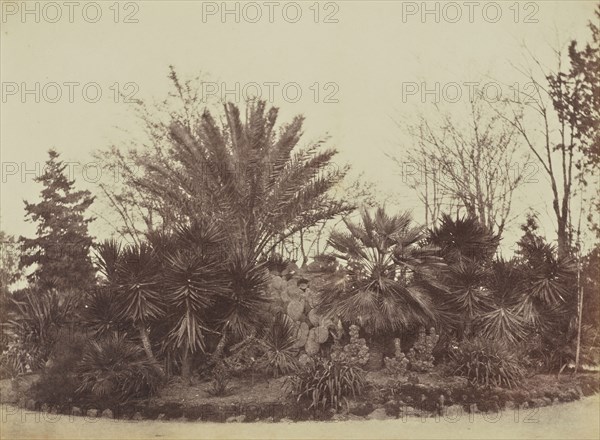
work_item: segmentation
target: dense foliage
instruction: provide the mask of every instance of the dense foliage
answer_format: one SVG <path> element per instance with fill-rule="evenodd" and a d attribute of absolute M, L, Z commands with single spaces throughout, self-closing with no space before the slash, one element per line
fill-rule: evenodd
<path fill-rule="evenodd" d="M 89 251 L 93 242 L 88 233 L 88 225 L 94 219 L 86 216 L 86 212 L 94 200 L 89 191 L 75 191 L 74 181 L 70 179 L 67 170 L 68 165 L 59 159 L 59 154 L 54 150 L 50 150 L 43 173 L 35 178 L 36 182 L 42 183 L 41 200 L 37 203 L 25 203 L 26 219 L 37 224 L 37 233 L 35 238 L 21 237 L 22 253 L 20 263 L 20 268 L 28 268 L 34 266 L 33 271 L 27 275 L 27 280 L 43 289 L 56 288 L 61 291 L 76 290 L 81 291 L 92 285 L 95 277 Z"/>

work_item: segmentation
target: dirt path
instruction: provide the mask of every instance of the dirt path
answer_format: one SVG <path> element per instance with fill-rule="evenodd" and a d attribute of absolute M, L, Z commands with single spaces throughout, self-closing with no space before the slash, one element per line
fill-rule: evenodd
<path fill-rule="evenodd" d="M 324 423 L 306 422 L 287 424 L 283 423 L 269 424 L 221 424 L 207 423 L 144 421 L 139 422 L 118 420 L 90 419 L 34 413 L 8 406 L 2 406 L 0 432 L 0 439 L 26 438 L 31 439 L 102 439 L 115 438 L 122 439 L 183 438 L 188 439 L 215 438 L 292 439 L 325 438 L 362 439 L 368 438 L 389 439 L 395 438 L 428 439 L 496 439 L 513 438 L 534 439 L 541 438 L 564 439 L 600 439 L 600 397 L 596 395 L 579 401 L 531 410 L 509 411 L 484 416 L 480 414 L 454 414 L 439 418 L 412 418 L 381 421 L 331 422 Z"/>

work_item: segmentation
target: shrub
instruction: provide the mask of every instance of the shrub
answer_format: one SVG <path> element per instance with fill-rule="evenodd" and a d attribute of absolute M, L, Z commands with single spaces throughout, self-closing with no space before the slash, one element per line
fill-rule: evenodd
<path fill-rule="evenodd" d="M 12 307 L 8 321 L 5 326 L 9 349 L 2 357 L 2 370 L 11 375 L 16 375 L 41 369 L 51 354 L 55 343 L 58 339 L 58 335 L 73 309 L 73 301 L 71 296 L 60 295 L 56 290 L 45 290 L 35 291 L 29 289 L 14 295 Z"/>
<path fill-rule="evenodd" d="M 111 398 L 123 403 L 134 398 L 144 398 L 154 394 L 158 391 L 163 379 L 160 371 L 146 358 L 142 349 L 121 335 L 112 335 L 103 340 L 90 342 L 85 349 L 77 370 L 77 374 L 79 382 L 78 393 L 90 393 L 97 398 Z"/>
<path fill-rule="evenodd" d="M 295 372 L 299 365 L 296 356 L 298 352 L 296 345 L 296 331 L 291 320 L 286 314 L 279 312 L 264 326 L 259 335 L 251 336 L 232 346 L 230 350 L 232 354 L 223 360 L 224 367 L 230 372 L 236 374 L 252 371 L 267 372 L 275 377 Z"/>
<path fill-rule="evenodd" d="M 51 355 L 37 382 L 33 384 L 28 393 L 34 400 L 47 403 L 53 405 L 67 405 L 80 400 L 84 397 L 77 393 L 78 384 L 76 376 L 76 370 L 78 363 L 82 357 L 84 349 L 87 343 L 87 336 L 76 332 L 68 332 L 63 330 L 59 335 Z"/>
<path fill-rule="evenodd" d="M 361 394 L 365 384 L 365 380 L 362 369 L 356 366 L 319 359 L 311 368 L 299 372 L 296 376 L 292 377 L 292 386 L 298 401 L 310 402 L 309 409 L 327 409 L 331 408 L 337 411 L 342 405 L 342 400 L 349 396 L 355 397 Z"/>
<path fill-rule="evenodd" d="M 521 355 L 515 348 L 501 341 L 477 338 L 461 342 L 451 353 L 452 365 L 454 374 L 467 378 L 472 385 L 490 387 L 494 386 L 512 388 L 519 385 L 525 374 L 525 369 L 522 364 Z"/>
<path fill-rule="evenodd" d="M 215 366 L 212 372 L 212 377 L 213 377 L 210 388 L 207 390 L 210 395 L 214 397 L 225 396 L 229 393 L 230 389 L 228 385 L 230 380 L 230 375 L 227 367 L 223 364 Z"/>

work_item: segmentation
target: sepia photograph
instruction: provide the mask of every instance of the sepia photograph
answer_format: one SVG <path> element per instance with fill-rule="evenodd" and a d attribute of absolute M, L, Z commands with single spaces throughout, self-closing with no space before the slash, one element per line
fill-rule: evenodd
<path fill-rule="evenodd" d="M 0 439 L 600 439 L 600 0 L 417 1 L 381 0 L 213 1 L 190 0 L 0 1 Z"/>

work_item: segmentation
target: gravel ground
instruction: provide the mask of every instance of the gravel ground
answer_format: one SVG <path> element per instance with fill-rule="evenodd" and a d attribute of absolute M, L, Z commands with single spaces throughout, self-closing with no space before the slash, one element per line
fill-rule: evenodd
<path fill-rule="evenodd" d="M 324 438 L 363 439 L 369 438 L 386 439 L 503 439 L 510 438 L 533 439 L 600 439 L 600 397 L 596 395 L 578 401 L 543 408 L 501 412 L 496 414 L 455 414 L 446 418 L 413 418 L 378 421 L 336 422 L 317 423 L 313 422 L 262 424 L 222 424 L 169 421 L 131 421 L 82 418 L 29 412 L 6 405 L 2 407 L 0 430 L 0 439 L 26 438 L 31 439 L 125 439 L 179 438 L 183 439 L 218 438 L 295 439 Z"/>

